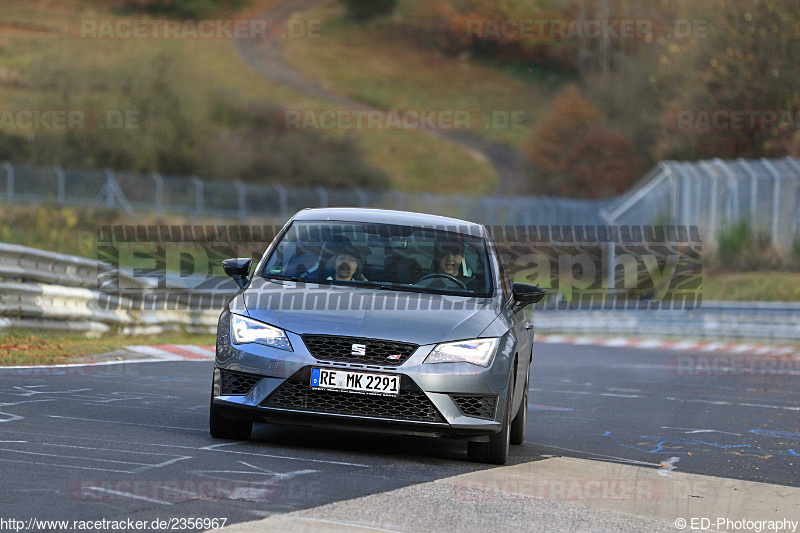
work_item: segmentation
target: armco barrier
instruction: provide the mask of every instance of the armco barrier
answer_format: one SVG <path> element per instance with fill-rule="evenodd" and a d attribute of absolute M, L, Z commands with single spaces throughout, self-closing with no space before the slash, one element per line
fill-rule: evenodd
<path fill-rule="evenodd" d="M 170 296 L 169 291 L 156 289 L 154 281 L 115 271 L 111 266 L 102 262 L 15 245 L 0 243 L 0 328 L 32 328 L 92 334 L 102 333 L 114 330 L 122 334 L 145 333 L 155 334 L 183 327 L 190 331 L 215 332 L 219 310 L 196 308 L 171 309 L 166 303 Z M 130 302 L 130 292 L 155 304 L 145 309 Z M 125 289 L 120 297 L 116 289 Z M 107 305 L 110 300 L 119 305 Z"/>
<path fill-rule="evenodd" d="M 203 306 L 171 305 L 173 297 L 218 296 L 233 292 L 235 288 L 229 279 L 227 285 L 210 283 L 208 289 L 191 289 L 199 284 L 198 278 L 188 280 L 186 289 L 158 290 L 152 280 L 114 271 L 109 265 L 101 262 L 14 245 L 0 243 L 0 328 L 34 328 L 91 333 L 115 331 L 125 334 L 140 333 L 158 333 L 183 327 L 188 330 L 214 332 L 220 309 L 209 309 L 208 301 Z M 591 335 L 670 336 L 714 338 L 764 339 L 785 342 L 800 342 L 800 303 L 705 302 L 699 308 L 683 310 L 540 310 L 533 313 L 537 332 Z M 142 306 L 130 301 L 131 295 L 145 299 L 156 305 Z M 121 284 L 126 290 L 116 292 Z"/>
<path fill-rule="evenodd" d="M 800 341 L 800 304 L 756 302 L 708 302 L 695 309 L 681 310 L 591 310 L 536 312 L 535 320 L 536 331 L 542 333 L 560 333 L 580 335 L 618 335 L 644 337 L 662 337 L 742 339 L 794 342 Z"/>

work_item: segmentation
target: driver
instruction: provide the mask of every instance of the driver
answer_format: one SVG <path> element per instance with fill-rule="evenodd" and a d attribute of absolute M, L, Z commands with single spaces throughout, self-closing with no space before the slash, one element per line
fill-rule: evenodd
<path fill-rule="evenodd" d="M 441 241 L 436 243 L 434 249 L 434 258 L 432 266 L 433 274 L 443 274 L 451 276 L 462 283 L 469 290 L 475 290 L 475 286 L 478 280 L 470 275 L 464 273 L 464 264 L 465 252 L 464 243 L 458 239 L 453 241 Z"/>
<path fill-rule="evenodd" d="M 464 278 L 462 264 L 465 256 L 463 243 L 459 241 L 454 242 L 444 242 L 438 243 L 434 250 L 433 272 L 442 273 L 458 278 Z"/>

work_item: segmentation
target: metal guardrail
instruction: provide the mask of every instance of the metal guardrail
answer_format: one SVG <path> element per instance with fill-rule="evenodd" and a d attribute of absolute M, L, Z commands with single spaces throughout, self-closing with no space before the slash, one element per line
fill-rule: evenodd
<path fill-rule="evenodd" d="M 15 245 L 0 243 L 0 328 L 35 328 L 92 333 L 104 333 L 112 330 L 122 334 L 143 333 L 158 333 L 184 328 L 190 331 L 215 332 L 219 311 L 176 305 L 170 298 L 175 295 L 157 287 L 155 282 L 116 270 L 102 262 Z M 151 305 L 143 307 L 132 298 L 148 301 Z"/>
<path fill-rule="evenodd" d="M 783 303 L 739 302 L 708 302 L 697 308 L 688 310 L 646 310 L 624 311 L 611 310 L 593 311 L 588 310 L 574 311 L 539 312 L 535 314 L 536 331 L 540 333 L 557 333 L 605 336 L 618 335 L 652 338 L 657 337 L 679 337 L 683 339 L 699 338 L 710 339 L 744 339 L 789 342 L 800 342 L 800 305 Z"/>
<path fill-rule="evenodd" d="M 205 280 L 191 279 L 173 279 L 169 283 L 174 289 L 158 289 L 155 281 L 115 270 L 105 263 L 21 246 L 0 243 L 0 329 L 17 327 L 93 333 L 117 332 L 122 334 L 157 333 L 184 328 L 191 331 L 215 332 L 219 309 L 208 309 L 209 295 L 219 301 L 236 290 L 229 278 Z M 770 302 L 705 302 L 699 308 L 680 310 L 539 310 L 534 313 L 537 332 L 606 335 L 667 336 L 714 338 L 764 339 L 794 342 L 800 341 L 800 303 Z"/>

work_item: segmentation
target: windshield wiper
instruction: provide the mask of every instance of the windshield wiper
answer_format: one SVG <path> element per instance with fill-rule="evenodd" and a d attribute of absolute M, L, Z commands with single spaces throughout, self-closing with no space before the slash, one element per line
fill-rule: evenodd
<path fill-rule="evenodd" d="M 290 276 L 277 274 L 273 274 L 269 273 L 271 274 L 266 274 L 262 275 L 263 278 L 285 280 L 298 282 L 305 281 L 296 276 Z"/>

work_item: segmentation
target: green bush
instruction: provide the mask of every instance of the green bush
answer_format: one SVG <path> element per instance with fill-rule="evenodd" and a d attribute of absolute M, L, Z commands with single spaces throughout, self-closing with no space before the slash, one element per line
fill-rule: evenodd
<path fill-rule="evenodd" d="M 347 11 L 348 17 L 360 23 L 363 23 L 375 18 L 393 13 L 397 4 L 397 0 L 341 0 Z"/>
<path fill-rule="evenodd" d="M 720 232 L 717 238 L 717 248 L 710 261 L 712 269 L 720 271 L 736 271 L 797 270 L 800 266 L 800 255 L 797 251 L 781 252 L 774 249 L 771 245 L 769 235 L 762 231 L 754 231 L 750 224 L 743 220 L 736 224 L 731 225 Z"/>

